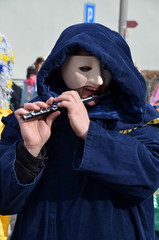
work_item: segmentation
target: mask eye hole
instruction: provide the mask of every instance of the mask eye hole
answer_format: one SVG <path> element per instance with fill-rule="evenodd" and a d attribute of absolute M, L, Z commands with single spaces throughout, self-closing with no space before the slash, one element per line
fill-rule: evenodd
<path fill-rule="evenodd" d="M 87 72 L 91 70 L 92 68 L 88 66 L 83 66 L 79 68 L 82 72 Z"/>

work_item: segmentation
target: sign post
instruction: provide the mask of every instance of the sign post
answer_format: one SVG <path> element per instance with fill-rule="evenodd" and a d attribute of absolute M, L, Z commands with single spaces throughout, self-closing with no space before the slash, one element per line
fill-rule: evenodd
<path fill-rule="evenodd" d="M 91 3 L 87 3 L 86 5 L 85 3 L 85 11 L 84 22 L 91 23 L 93 23 L 95 18 L 95 4 Z"/>
<path fill-rule="evenodd" d="M 127 15 L 128 9 L 128 0 L 120 0 L 120 5 L 119 20 L 119 31 L 120 35 L 124 38 L 124 36 L 126 28 Z"/>

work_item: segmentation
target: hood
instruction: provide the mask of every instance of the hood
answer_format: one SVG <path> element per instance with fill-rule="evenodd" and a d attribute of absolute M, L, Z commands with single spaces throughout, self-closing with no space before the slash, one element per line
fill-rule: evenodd
<path fill-rule="evenodd" d="M 45 101 L 51 96 L 55 96 L 67 90 L 66 86 L 58 73 L 58 68 L 65 63 L 68 56 L 74 52 L 76 48 L 81 48 L 95 56 L 108 68 L 112 75 L 113 79 L 110 85 L 109 94 L 110 95 L 101 100 L 101 104 L 91 110 L 96 115 L 102 112 L 103 116 L 110 118 L 120 119 L 124 121 L 137 122 L 142 121 L 144 117 L 145 111 L 146 87 L 145 81 L 143 77 L 134 65 L 128 44 L 125 41 L 118 33 L 98 23 L 82 23 L 80 24 L 73 25 L 67 28 L 62 32 L 53 49 L 40 70 L 37 77 L 37 83 L 38 95 Z"/>

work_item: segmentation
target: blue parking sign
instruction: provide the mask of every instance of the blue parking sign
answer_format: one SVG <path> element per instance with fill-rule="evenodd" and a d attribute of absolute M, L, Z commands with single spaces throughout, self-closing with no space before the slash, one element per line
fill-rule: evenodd
<path fill-rule="evenodd" d="M 87 3 L 89 4 L 85 4 L 85 17 L 84 21 L 89 23 L 93 23 L 95 18 L 95 4 L 93 4 Z"/>

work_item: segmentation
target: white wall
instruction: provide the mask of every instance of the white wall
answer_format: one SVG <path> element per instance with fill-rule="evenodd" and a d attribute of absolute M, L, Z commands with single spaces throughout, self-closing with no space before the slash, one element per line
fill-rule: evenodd
<path fill-rule="evenodd" d="M 11 44 L 14 51 L 16 63 L 15 64 L 13 78 L 25 78 L 26 72 L 26 68 L 33 63 L 36 58 L 40 56 L 48 56 L 55 42 L 62 30 L 64 30 L 67 26 L 78 23 L 83 22 L 84 14 L 84 5 L 87 0 L 6 0 L 0 0 L 0 32 L 5 34 Z M 130 45 L 132 52 L 133 59 L 135 60 L 140 69 L 158 70 L 159 56 L 158 42 L 159 34 L 158 28 L 159 24 L 159 0 L 128 0 L 128 20 L 136 20 L 139 24 L 135 29 L 129 29 L 128 45 Z M 93 0 L 92 2 L 96 4 L 95 21 L 105 25 L 117 31 L 118 31 L 119 11 L 120 0 Z"/>

